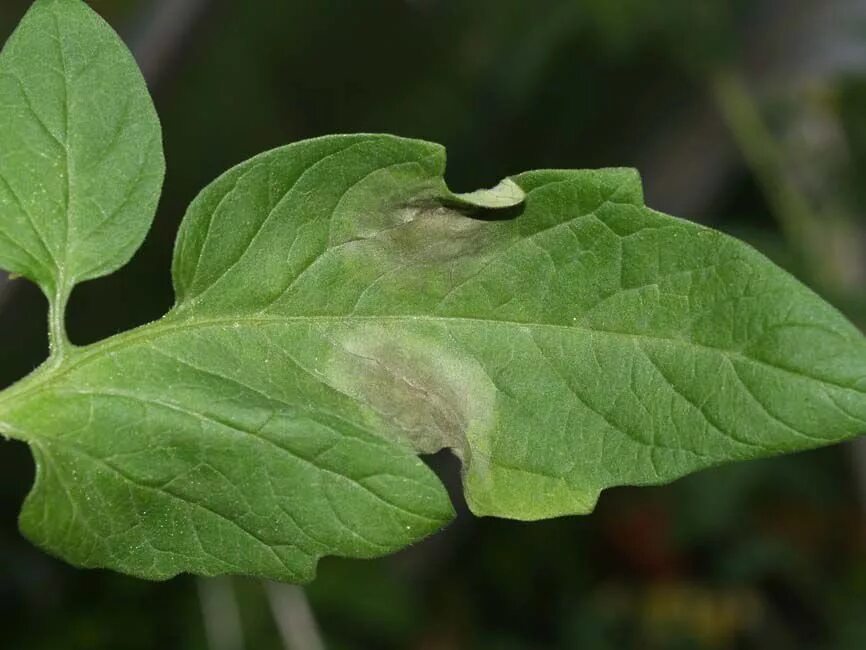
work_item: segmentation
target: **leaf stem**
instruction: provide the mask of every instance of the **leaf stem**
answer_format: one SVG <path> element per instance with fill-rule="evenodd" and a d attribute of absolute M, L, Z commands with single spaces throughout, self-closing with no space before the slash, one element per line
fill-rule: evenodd
<path fill-rule="evenodd" d="M 65 317 L 66 308 L 71 291 L 67 283 L 63 278 L 59 278 L 54 296 L 49 299 L 49 314 L 48 318 L 49 332 L 49 360 L 58 366 L 71 344 L 66 332 Z"/>

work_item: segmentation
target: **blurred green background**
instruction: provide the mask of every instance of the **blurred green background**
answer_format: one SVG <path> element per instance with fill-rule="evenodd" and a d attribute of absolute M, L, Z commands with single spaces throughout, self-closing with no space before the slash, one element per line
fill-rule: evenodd
<path fill-rule="evenodd" d="M 260 151 L 296 140 L 336 132 L 389 132 L 441 142 L 449 149 L 448 183 L 458 192 L 491 185 L 507 174 L 543 167 L 636 166 L 644 177 L 648 205 L 725 230 L 747 240 L 831 300 L 863 327 L 866 316 L 866 0 L 665 0 L 387 0 L 302 2 L 289 0 L 93 0 L 91 4 L 122 33 L 146 71 L 163 123 L 169 173 L 155 227 L 137 258 L 118 274 L 77 288 L 71 303 L 70 331 L 73 342 L 88 343 L 160 316 L 172 303 L 169 270 L 173 239 L 186 206 L 200 188 L 230 166 Z M 353 649 L 866 648 L 866 446 L 860 443 L 704 472 L 663 488 L 615 489 L 604 494 L 594 515 L 529 524 L 471 517 L 461 501 L 457 462 L 443 454 L 429 460 L 448 482 L 460 513 L 455 523 L 431 539 L 395 556 L 375 561 L 323 560 L 318 579 L 302 591 L 241 579 L 200 581 L 188 576 L 156 585 L 104 572 L 75 570 L 40 553 L 17 534 L 15 517 L 34 473 L 26 446 L 6 442 L 0 445 L 0 649 L 316 649 L 320 647 Z M 33 285 L 4 279 L 0 285 L 0 385 L 8 385 L 46 357 L 45 302 Z M 1 0 L 0 37 L 6 38 L 29 4 L 24 0 Z"/>

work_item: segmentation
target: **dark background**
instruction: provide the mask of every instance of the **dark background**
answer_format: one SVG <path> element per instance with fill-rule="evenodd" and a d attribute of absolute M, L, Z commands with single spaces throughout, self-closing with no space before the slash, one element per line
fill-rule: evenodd
<path fill-rule="evenodd" d="M 441 142 L 449 149 L 448 181 L 458 192 L 491 185 L 507 174 L 544 167 L 636 166 L 644 176 L 648 205 L 720 228 L 751 242 L 864 325 L 866 316 L 866 6 L 864 0 L 664 0 L 327 0 L 95 0 L 90 3 L 122 33 L 146 71 L 163 123 L 169 175 L 154 229 L 132 264 L 110 277 L 77 288 L 68 314 L 71 339 L 80 345 L 159 317 L 172 303 L 169 269 L 173 239 L 186 205 L 201 188 L 225 169 L 257 152 L 303 138 L 338 132 L 389 132 Z M 0 649 L 315 649 L 322 646 L 351 649 L 866 648 L 866 447 L 860 443 L 707 471 L 665 487 L 607 491 L 593 515 L 528 524 L 471 517 L 455 491 L 460 517 L 436 537 L 393 557 L 368 562 L 325 559 L 316 582 L 301 591 L 241 579 L 201 581 L 185 576 L 165 583 L 148 583 L 105 572 L 75 570 L 40 553 L 17 534 L 15 517 L 34 473 L 26 446 L 6 442 L 0 445 Z M 45 302 L 33 285 L 0 278 L 0 386 L 32 370 L 46 356 Z M 9 34 L 29 3 L 1 0 L 0 40 Z M 431 461 L 455 484 L 456 462 L 439 456 Z"/>

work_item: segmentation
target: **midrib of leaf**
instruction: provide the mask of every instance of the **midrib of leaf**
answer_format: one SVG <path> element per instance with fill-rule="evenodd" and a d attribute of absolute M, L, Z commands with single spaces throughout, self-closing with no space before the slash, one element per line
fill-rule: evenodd
<path fill-rule="evenodd" d="M 516 328 L 522 330 L 551 330 L 624 339 L 630 342 L 650 341 L 669 345 L 686 347 L 723 356 L 730 361 L 736 360 L 760 366 L 770 370 L 861 395 L 866 394 L 866 390 L 803 373 L 797 370 L 750 356 L 740 351 L 710 346 L 688 340 L 642 333 L 623 332 L 594 328 L 579 324 L 570 325 L 481 318 L 417 315 L 349 316 L 332 315 L 286 316 L 243 315 L 206 318 L 189 318 L 179 321 L 170 312 L 163 320 L 148 324 L 86 347 L 73 349 L 69 355 L 58 361 L 49 360 L 30 375 L 0 394 L 0 431 L 4 426 L 11 437 L 26 441 L 39 440 L 39 434 L 23 431 L 3 421 L 4 412 L 13 406 L 17 401 L 51 389 L 52 383 L 60 379 L 65 375 L 115 351 L 131 346 L 157 340 L 174 332 L 219 327 L 231 327 L 237 324 L 256 325 L 279 323 L 289 326 L 299 324 L 394 322 L 434 323 L 452 325 Z M 806 435 L 783 422 L 786 427 L 800 435 Z M 815 442 L 827 442 L 817 438 L 808 437 Z M 666 383 L 673 385 L 661 372 Z M 96 390 L 97 395 L 106 392 Z"/>
<path fill-rule="evenodd" d="M 72 188 L 73 184 L 72 177 L 72 167 L 69 154 L 70 120 L 71 109 L 69 91 L 69 78 L 59 20 L 56 13 L 52 13 L 55 30 L 55 38 L 57 43 L 63 83 L 64 132 L 61 144 L 64 154 L 65 172 L 65 192 L 66 214 L 63 248 L 64 261 L 63 265 L 58 265 L 58 272 L 63 275 L 68 249 Z"/>
<path fill-rule="evenodd" d="M 71 219 L 71 202 L 73 183 L 73 174 L 69 148 L 71 107 L 70 102 L 69 77 L 59 19 L 55 11 L 52 15 L 55 28 L 55 37 L 57 45 L 63 81 L 64 101 L 64 132 L 62 141 L 58 140 L 62 148 L 65 170 L 65 215 L 62 253 L 63 261 L 55 260 L 57 275 L 54 299 L 49 302 L 49 344 L 52 357 L 61 358 L 70 346 L 65 326 L 65 311 L 71 289 L 75 282 L 74 278 L 69 278 L 66 273 L 69 247 L 69 234 Z"/>

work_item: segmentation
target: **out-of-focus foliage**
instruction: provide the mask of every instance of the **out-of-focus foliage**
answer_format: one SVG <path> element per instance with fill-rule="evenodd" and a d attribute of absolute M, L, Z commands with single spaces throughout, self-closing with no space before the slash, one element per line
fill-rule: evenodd
<path fill-rule="evenodd" d="M 862 1 L 666 2 L 589 0 L 548 2 L 446 0 L 297 2 L 214 0 L 154 89 L 167 143 L 166 195 L 143 251 L 123 273 L 81 286 L 72 297 L 71 336 L 85 342 L 161 315 L 171 302 L 168 270 L 177 223 L 194 193 L 228 166 L 268 147 L 329 132 L 386 131 L 443 142 L 450 152 L 448 180 L 457 190 L 481 187 L 523 168 L 637 165 L 645 175 L 651 206 L 664 210 L 695 185 L 694 172 L 708 160 L 725 161 L 708 182 L 704 177 L 690 216 L 746 238 L 812 285 L 823 286 L 799 261 L 800 242 L 790 242 L 758 176 L 729 138 L 709 88 L 717 67 L 729 67 L 746 77 L 785 169 L 812 169 L 818 184 L 798 174 L 788 182 L 822 212 L 833 201 L 854 233 L 866 225 L 866 74 L 849 65 L 842 76 L 822 76 L 805 87 L 773 85 L 768 60 L 802 63 L 804 41 L 783 30 L 796 13 L 812 32 L 820 27 L 807 13 L 823 6 L 856 35 L 856 22 L 846 18 Z M 660 489 L 610 491 L 593 517 L 522 525 L 460 516 L 449 532 L 392 558 L 368 563 L 327 560 L 307 592 L 330 648 L 837 648 L 854 650 L 866 646 L 866 531 L 849 447 L 842 448 L 712 470 Z M 14 519 L 33 467 L 25 448 L 8 443 L 0 456 L 0 622 L 3 646 L 14 648 L 207 648 L 195 582 L 187 577 L 155 586 L 99 573 L 82 574 L 45 558 L 18 538 Z M 1 299 L 2 382 L 18 378 L 44 357 L 43 302 L 36 291 L 16 283 Z M 236 587 L 248 648 L 281 648 L 260 584 L 241 581 Z M 144 27 L 150 1 L 92 2 L 129 36 Z M 860 323 L 866 322 L 865 291 L 847 280 L 835 301 Z M 4 37 L 23 13 L 26 1 L 0 2 L 0 33 Z M 807 144 L 814 133 L 832 135 L 819 156 Z M 819 258 L 836 267 L 839 250 L 819 247 Z M 789 118 L 816 101 L 811 120 Z M 859 234 L 847 240 L 856 266 Z M 455 479 L 454 464 L 434 458 Z"/>

